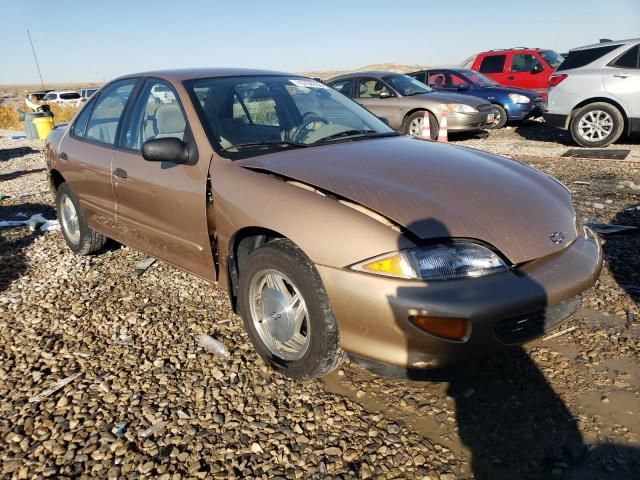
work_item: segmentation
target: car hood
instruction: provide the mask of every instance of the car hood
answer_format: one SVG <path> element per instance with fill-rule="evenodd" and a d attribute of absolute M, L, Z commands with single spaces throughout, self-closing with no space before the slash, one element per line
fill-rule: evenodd
<path fill-rule="evenodd" d="M 456 93 L 435 92 L 434 92 L 410 96 L 404 98 L 417 99 L 415 100 L 422 99 L 440 102 L 444 104 L 449 103 L 459 103 L 472 106 L 476 108 L 481 105 L 490 104 L 487 100 L 469 95 L 465 95 Z"/>
<path fill-rule="evenodd" d="M 575 216 L 569 192 L 560 184 L 541 172 L 512 160 L 471 149 L 400 136 L 396 137 L 345 142 L 302 149 L 282 151 L 235 161 L 237 165 L 270 172 L 308 184 L 360 204 L 392 220 L 422 240 L 450 237 L 477 239 L 492 245 L 503 253 L 512 263 L 517 264 L 555 253 L 569 245 L 577 236 Z M 555 232 L 562 232 L 565 242 L 555 245 L 549 237 Z M 348 235 L 347 231 L 335 235 Z"/>

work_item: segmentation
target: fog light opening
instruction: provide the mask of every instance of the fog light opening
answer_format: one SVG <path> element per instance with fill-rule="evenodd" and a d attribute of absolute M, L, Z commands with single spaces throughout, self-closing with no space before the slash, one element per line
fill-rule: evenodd
<path fill-rule="evenodd" d="M 413 315 L 408 318 L 415 326 L 426 332 L 438 337 L 451 340 L 464 340 L 468 332 L 468 320 L 459 318 L 434 317 L 422 315 Z"/>

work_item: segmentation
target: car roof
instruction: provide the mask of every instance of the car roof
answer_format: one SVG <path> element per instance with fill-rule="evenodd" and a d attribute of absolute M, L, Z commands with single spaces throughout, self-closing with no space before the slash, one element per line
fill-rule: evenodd
<path fill-rule="evenodd" d="M 460 73 L 466 73 L 471 72 L 478 73 L 468 68 L 458 67 L 433 67 L 413 72 L 410 73 L 415 73 L 430 72 L 435 70 L 440 71 L 450 71 Z"/>
<path fill-rule="evenodd" d="M 367 71 L 353 72 L 339 75 L 331 78 L 326 81 L 332 81 L 342 79 L 358 77 L 371 77 L 379 79 L 386 76 L 391 75 L 405 75 L 404 73 L 376 70 L 370 70 L 372 71 Z"/>
<path fill-rule="evenodd" d="M 585 46 L 574 48 L 569 51 L 576 51 L 593 48 L 607 46 L 617 46 L 628 45 L 640 42 L 640 38 L 636 38 L 632 39 L 628 39 L 624 40 L 612 41 L 602 42 Z"/>
<path fill-rule="evenodd" d="M 242 68 L 190 68 L 188 69 L 173 69 L 149 71 L 125 75 L 117 78 L 118 80 L 122 79 L 140 77 L 155 77 L 169 80 L 180 81 L 204 78 L 247 76 L 264 76 L 273 75 L 296 76 L 303 76 L 284 72 L 260 69 Z"/>
<path fill-rule="evenodd" d="M 74 90 L 53 90 L 46 93 L 54 93 L 58 94 L 69 93 L 79 93 L 78 91 Z"/>
<path fill-rule="evenodd" d="M 493 53 L 496 53 L 518 51 L 532 51 L 551 50 L 549 49 L 542 48 L 536 47 L 532 48 L 528 47 L 513 47 L 511 48 L 499 49 L 495 49 L 484 51 L 477 54 L 480 55 Z"/>

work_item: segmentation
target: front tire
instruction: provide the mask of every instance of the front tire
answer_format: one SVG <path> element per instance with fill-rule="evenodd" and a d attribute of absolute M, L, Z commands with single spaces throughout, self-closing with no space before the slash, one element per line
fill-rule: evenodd
<path fill-rule="evenodd" d="M 492 105 L 496 112 L 496 118 L 493 124 L 487 128 L 492 129 L 501 129 L 507 124 L 508 120 L 508 116 L 506 110 L 502 106 L 495 104 Z"/>
<path fill-rule="evenodd" d="M 572 136 L 575 142 L 584 147 L 594 148 L 607 146 L 619 139 L 623 132 L 624 126 L 624 119 L 621 113 L 617 108 L 610 104 L 602 102 L 596 102 L 585 106 L 581 108 L 573 115 L 570 128 Z"/>
<path fill-rule="evenodd" d="M 425 111 L 418 111 L 405 118 L 402 128 L 403 134 L 420 137 L 421 133 L 424 115 Z M 437 140 L 439 131 L 438 121 L 433 113 L 429 112 L 430 139 Z"/>
<path fill-rule="evenodd" d="M 76 197 L 66 183 L 62 183 L 58 188 L 56 194 L 56 205 L 57 213 L 64 239 L 71 250 L 78 255 L 88 255 L 96 252 L 103 248 L 108 239 L 102 234 L 92 230 L 88 227 Z"/>
<path fill-rule="evenodd" d="M 327 374 L 339 365 L 343 356 L 338 344 L 338 328 L 326 293 L 316 269 L 303 252 L 288 240 L 279 239 L 268 243 L 250 253 L 240 273 L 239 292 L 240 311 L 247 331 L 257 352 L 271 367 L 292 378 L 316 378 Z"/>

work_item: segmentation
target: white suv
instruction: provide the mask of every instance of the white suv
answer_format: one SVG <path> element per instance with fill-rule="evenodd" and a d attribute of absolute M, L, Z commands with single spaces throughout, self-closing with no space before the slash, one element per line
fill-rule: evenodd
<path fill-rule="evenodd" d="M 640 39 L 607 42 L 573 49 L 549 80 L 548 106 L 544 116 L 546 123 L 554 127 L 570 129 L 573 139 L 580 145 L 586 147 L 604 147 L 614 142 L 624 133 L 640 132 Z"/>
<path fill-rule="evenodd" d="M 42 101 L 46 103 L 52 104 L 67 105 L 79 105 L 81 97 L 77 91 L 65 90 L 63 91 L 50 91 L 43 97 Z"/>

